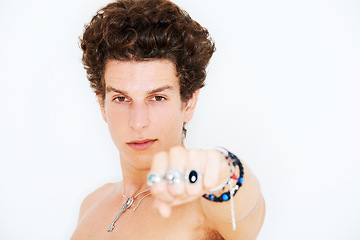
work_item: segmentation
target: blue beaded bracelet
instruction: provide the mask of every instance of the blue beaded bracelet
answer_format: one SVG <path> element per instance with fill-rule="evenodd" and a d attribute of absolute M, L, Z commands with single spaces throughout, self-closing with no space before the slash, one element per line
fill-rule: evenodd
<path fill-rule="evenodd" d="M 207 193 L 203 195 L 203 197 L 211 201 L 217 202 L 221 202 L 230 200 L 236 193 L 241 186 L 242 186 L 244 174 L 244 170 L 242 165 L 239 159 L 232 153 L 228 151 L 227 152 L 227 156 L 225 156 L 227 160 L 231 159 L 230 161 L 235 169 L 237 165 L 239 169 L 239 176 L 238 178 L 234 172 L 227 183 L 228 184 L 230 184 L 231 180 L 236 180 L 236 184 L 234 187 L 230 187 L 230 190 L 227 192 L 223 193 L 219 196 L 215 196 L 215 195 L 211 193 Z"/>

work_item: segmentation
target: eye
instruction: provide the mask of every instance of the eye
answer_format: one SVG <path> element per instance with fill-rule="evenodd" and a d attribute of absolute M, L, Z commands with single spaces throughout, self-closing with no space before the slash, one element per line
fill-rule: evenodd
<path fill-rule="evenodd" d="M 153 96 L 155 97 L 151 98 L 151 100 L 159 102 L 160 101 L 164 101 L 165 99 L 165 97 L 161 96 Z"/>
<path fill-rule="evenodd" d="M 125 102 L 129 101 L 126 97 L 122 96 L 118 96 L 120 97 L 116 97 L 115 96 L 114 101 L 119 102 Z"/>

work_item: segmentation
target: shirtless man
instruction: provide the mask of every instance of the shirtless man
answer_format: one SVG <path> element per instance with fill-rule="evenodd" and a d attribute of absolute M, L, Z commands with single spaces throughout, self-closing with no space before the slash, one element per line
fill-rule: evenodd
<path fill-rule="evenodd" d="M 111 136 L 119 152 L 123 178 L 122 182 L 105 184 L 85 198 L 81 206 L 77 227 L 71 240 L 104 239 L 245 239 L 256 239 L 263 223 L 265 212 L 265 205 L 257 179 L 246 165 L 226 150 L 187 150 L 182 143 L 186 133 L 185 124 L 190 121 L 194 113 L 200 89 L 204 84 L 206 73 L 206 67 L 215 49 L 214 44 L 207 31 L 174 4 L 166 0 L 120 0 L 106 6 L 97 13 L 86 27 L 81 42 L 83 53 L 83 60 L 89 81 L 97 96 L 103 118 L 108 125 Z"/>

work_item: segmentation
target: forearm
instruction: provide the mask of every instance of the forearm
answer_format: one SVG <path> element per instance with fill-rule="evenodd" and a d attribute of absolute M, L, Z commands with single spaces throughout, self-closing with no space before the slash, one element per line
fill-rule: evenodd
<path fill-rule="evenodd" d="M 242 185 L 233 198 L 234 206 L 234 217 L 236 222 L 247 221 L 250 215 L 256 215 L 251 217 L 251 219 L 255 224 L 261 222 L 260 227 L 262 223 L 263 215 L 264 210 L 258 208 L 264 208 L 263 199 L 260 189 L 259 183 L 257 179 L 250 169 L 242 162 L 244 169 L 244 180 Z M 231 207 L 231 201 L 219 202 L 209 201 L 208 199 L 202 198 L 201 201 L 203 210 L 208 219 L 216 226 L 223 229 L 223 228 L 228 229 L 231 225 L 232 220 Z M 222 176 L 229 176 L 229 169 L 225 164 L 222 168 Z M 261 221 L 255 221 L 254 217 L 255 218 L 259 218 Z M 257 226 L 253 226 L 253 228 L 257 229 Z"/>

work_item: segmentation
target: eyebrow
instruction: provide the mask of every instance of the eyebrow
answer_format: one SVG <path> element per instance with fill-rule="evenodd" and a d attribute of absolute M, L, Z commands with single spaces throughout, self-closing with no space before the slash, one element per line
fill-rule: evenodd
<path fill-rule="evenodd" d="M 166 85 L 149 91 L 147 91 L 148 96 L 149 95 L 160 92 L 170 90 L 174 90 L 174 87 L 169 85 Z M 128 95 L 126 96 L 130 95 L 125 91 L 117 89 L 111 86 L 107 86 L 106 89 L 107 92 L 114 92 L 119 93 L 124 95 Z"/>
<path fill-rule="evenodd" d="M 160 92 L 170 90 L 174 90 L 174 87 L 169 85 L 166 85 L 161 87 L 148 91 L 147 94 L 149 95 Z"/>
<path fill-rule="evenodd" d="M 122 91 L 110 86 L 107 86 L 106 89 L 107 92 L 114 92 L 119 93 L 124 95 L 128 95 L 129 94 L 125 91 Z"/>

